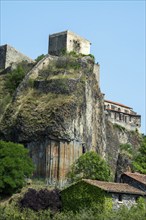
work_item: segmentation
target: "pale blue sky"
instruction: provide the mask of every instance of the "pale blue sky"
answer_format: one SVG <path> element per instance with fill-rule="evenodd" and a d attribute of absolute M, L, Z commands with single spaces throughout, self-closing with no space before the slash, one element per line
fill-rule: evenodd
<path fill-rule="evenodd" d="M 35 58 L 42 53 L 46 54 L 48 49 L 48 35 L 57 32 L 63 31 L 68 29 L 91 41 L 91 52 L 96 57 L 96 61 L 99 62 L 101 70 L 100 75 L 100 83 L 102 92 L 105 93 L 107 99 L 133 107 L 133 110 L 142 115 L 142 133 L 146 133 L 145 126 L 145 113 L 146 109 L 145 98 L 145 37 L 145 1 L 141 0 L 133 1 L 71 1 L 13 1 L 1 0 L 1 31 L 0 42 L 2 45 L 6 43 L 14 47 L 18 50 L 32 58 Z"/>

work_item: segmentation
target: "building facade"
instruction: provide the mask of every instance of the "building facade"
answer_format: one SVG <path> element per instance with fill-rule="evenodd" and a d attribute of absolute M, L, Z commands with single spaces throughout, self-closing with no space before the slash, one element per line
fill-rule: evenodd
<path fill-rule="evenodd" d="M 141 124 L 141 116 L 134 112 L 132 108 L 122 104 L 115 102 L 107 100 L 104 100 L 104 109 L 107 120 L 111 121 L 113 124 L 117 124 L 124 127 L 129 130 L 133 130 L 137 129 L 139 131 Z"/>

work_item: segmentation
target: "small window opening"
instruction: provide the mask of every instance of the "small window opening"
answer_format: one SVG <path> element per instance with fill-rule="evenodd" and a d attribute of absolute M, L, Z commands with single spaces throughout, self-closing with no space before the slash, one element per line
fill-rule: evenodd
<path fill-rule="evenodd" d="M 123 195 L 119 194 L 118 199 L 118 201 L 122 202 L 122 196 Z"/>
<path fill-rule="evenodd" d="M 82 145 L 82 154 L 86 153 L 86 150 L 84 145 Z"/>

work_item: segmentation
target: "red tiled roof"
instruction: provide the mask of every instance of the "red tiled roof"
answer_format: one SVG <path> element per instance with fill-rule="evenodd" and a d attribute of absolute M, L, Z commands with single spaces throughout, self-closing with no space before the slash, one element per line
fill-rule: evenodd
<path fill-rule="evenodd" d="M 138 173 L 125 172 L 121 175 L 125 175 L 130 177 L 146 185 L 146 175 Z"/>
<path fill-rule="evenodd" d="M 138 189 L 129 185 L 130 184 L 120 183 L 107 182 L 95 180 L 86 179 L 81 180 L 91 185 L 99 187 L 99 188 L 104 190 L 108 192 L 113 192 L 120 193 L 131 194 L 146 195 L 146 193 L 141 190 Z"/>
<path fill-rule="evenodd" d="M 132 109 L 132 108 L 127 106 L 120 103 L 114 102 L 109 100 L 105 100 L 103 101 L 108 102 L 116 105 L 121 106 L 125 108 Z"/>

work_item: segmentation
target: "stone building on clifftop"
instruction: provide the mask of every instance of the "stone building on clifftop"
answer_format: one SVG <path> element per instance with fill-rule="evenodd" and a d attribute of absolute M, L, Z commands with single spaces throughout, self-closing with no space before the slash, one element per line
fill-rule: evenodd
<path fill-rule="evenodd" d="M 79 53 L 87 55 L 90 54 L 90 45 L 91 43 L 87 40 L 68 30 L 66 31 L 57 33 L 50 35 L 49 36 L 49 44 L 48 53 L 52 55 L 57 55 L 57 56 L 66 51 L 66 52 L 70 52 L 73 51 L 79 54 Z"/>
<path fill-rule="evenodd" d="M 107 120 L 111 121 L 113 124 L 117 124 L 124 127 L 129 130 L 135 130 L 135 129 L 139 130 L 141 125 L 141 116 L 134 112 L 132 108 L 122 104 L 115 102 L 107 100 L 104 100 L 104 107 L 105 113 Z"/>

